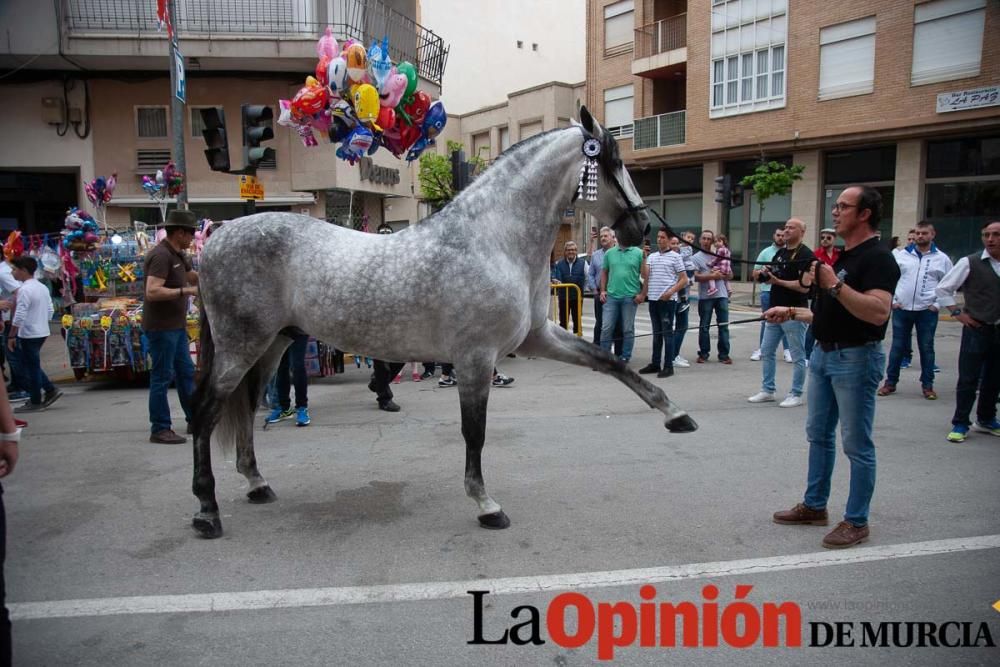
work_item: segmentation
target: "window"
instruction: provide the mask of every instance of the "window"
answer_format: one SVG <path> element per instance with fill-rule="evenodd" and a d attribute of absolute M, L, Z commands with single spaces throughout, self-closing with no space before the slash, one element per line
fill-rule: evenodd
<path fill-rule="evenodd" d="M 500 148 L 501 152 L 507 150 L 510 146 L 510 134 L 509 127 L 504 126 L 504 127 L 499 128 L 499 134 Z"/>
<path fill-rule="evenodd" d="M 633 135 L 633 104 L 634 88 L 632 84 L 606 89 L 604 93 L 604 125 L 611 135 L 617 137 L 628 137 Z"/>
<path fill-rule="evenodd" d="M 712 4 L 720 6 L 712 10 L 710 118 L 776 108 L 785 107 L 786 71 L 787 0 L 771 0 L 767 2 L 756 2 L 752 0 L 732 0 Z"/>
<path fill-rule="evenodd" d="M 980 67 L 984 29 L 986 0 L 936 0 L 915 6 L 914 18 L 913 58 L 910 84 L 917 85 L 976 76 L 980 75 Z"/>
<path fill-rule="evenodd" d="M 626 51 L 626 47 L 632 47 L 634 26 L 634 0 L 627 0 L 609 5 L 604 8 L 604 45 L 605 51 Z"/>
<path fill-rule="evenodd" d="M 168 138 L 167 113 L 167 107 L 136 107 L 136 118 L 137 136 L 140 138 Z"/>
<path fill-rule="evenodd" d="M 875 16 L 860 19 L 820 29 L 820 77 L 818 98 L 823 100 L 869 93 L 873 91 L 876 22 Z"/>

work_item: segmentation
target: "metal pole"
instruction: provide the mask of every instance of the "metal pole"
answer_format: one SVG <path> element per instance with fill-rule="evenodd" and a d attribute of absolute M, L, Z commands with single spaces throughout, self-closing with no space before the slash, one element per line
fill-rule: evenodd
<path fill-rule="evenodd" d="M 170 20 L 173 30 L 173 39 L 170 40 L 169 51 L 170 89 L 171 111 L 171 123 L 173 143 L 172 152 L 175 169 L 187 177 L 184 138 L 184 117 L 185 105 L 175 94 L 177 84 L 176 57 L 176 47 L 179 36 L 178 31 L 178 23 L 176 19 L 176 0 L 168 0 L 168 8 Z M 177 208 L 183 210 L 188 209 L 188 183 L 185 183 L 185 188 L 177 195 Z"/>

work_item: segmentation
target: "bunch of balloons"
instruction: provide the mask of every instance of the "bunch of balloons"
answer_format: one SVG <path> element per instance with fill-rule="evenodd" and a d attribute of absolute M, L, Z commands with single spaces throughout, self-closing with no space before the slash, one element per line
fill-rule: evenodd
<path fill-rule="evenodd" d="M 184 190 L 184 174 L 176 170 L 173 162 L 169 161 L 163 169 L 157 170 L 155 177 L 143 176 L 142 187 L 149 197 L 159 205 L 162 220 L 165 221 L 167 205 L 166 198 L 178 196 Z"/>
<path fill-rule="evenodd" d="M 100 239 L 100 227 L 91 215 L 77 207 L 72 207 L 67 212 L 64 223 L 63 246 L 67 249 L 81 251 L 92 251 L 98 246 Z"/>
<path fill-rule="evenodd" d="M 94 207 L 97 220 L 106 227 L 105 216 L 105 204 L 110 201 L 117 184 L 117 174 L 113 173 L 110 178 L 98 177 L 84 185 L 85 195 Z"/>
<path fill-rule="evenodd" d="M 371 155 L 382 145 L 399 159 L 405 152 L 407 161 L 414 161 L 434 140 L 447 123 L 447 114 L 441 101 L 432 102 L 426 93 L 416 90 L 418 81 L 415 65 L 406 61 L 394 65 L 389 56 L 388 36 L 380 44 L 376 41 L 367 49 L 351 38 L 339 46 L 329 26 L 317 44 L 318 61 L 314 76 L 308 76 L 304 85 L 291 100 L 279 100 L 280 115 L 278 123 L 296 130 L 306 146 L 318 146 L 314 130 L 326 134 L 331 143 L 338 143 L 337 156 L 353 164 L 364 155 Z"/>

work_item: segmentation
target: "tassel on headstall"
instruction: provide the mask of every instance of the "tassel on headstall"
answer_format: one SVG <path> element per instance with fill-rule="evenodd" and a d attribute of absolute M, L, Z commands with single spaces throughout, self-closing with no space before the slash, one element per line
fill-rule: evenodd
<path fill-rule="evenodd" d="M 599 167 L 597 159 L 602 147 L 597 139 L 589 138 L 583 144 L 582 151 L 585 157 L 580 173 L 577 196 L 586 201 L 596 201 L 598 193 L 598 171 Z"/>

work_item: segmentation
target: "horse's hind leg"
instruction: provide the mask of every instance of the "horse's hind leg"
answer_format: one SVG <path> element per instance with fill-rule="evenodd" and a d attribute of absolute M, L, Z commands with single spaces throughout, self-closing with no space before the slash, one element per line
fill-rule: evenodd
<path fill-rule="evenodd" d="M 597 346 L 558 327 L 552 322 L 546 322 L 544 326 L 530 332 L 519 348 L 527 354 L 592 368 L 614 376 L 639 396 L 647 405 L 664 413 L 666 417 L 665 427 L 672 432 L 690 432 L 697 429 L 697 425 L 689 415 L 670 400 L 660 388 L 648 382 L 625 364 Z"/>
<path fill-rule="evenodd" d="M 247 494 L 248 501 L 257 505 L 276 501 L 277 497 L 259 471 L 255 456 L 253 438 L 252 419 L 249 425 L 241 424 L 236 439 L 237 456 L 236 465 L 238 471 L 246 477 L 249 487 Z M 255 411 L 261 399 L 264 388 L 277 367 L 283 353 L 292 340 L 284 336 L 278 336 L 258 362 L 249 370 L 243 381 L 247 386 L 246 398 L 250 401 L 249 407 L 251 416 Z"/>
<path fill-rule="evenodd" d="M 485 528 L 498 529 L 508 528 L 510 522 L 500 505 L 487 494 L 483 477 L 481 457 L 485 439 L 487 408 L 493 361 L 489 360 L 473 362 L 463 360 L 460 366 L 462 374 L 462 381 L 459 385 L 462 431 L 466 444 L 465 489 L 467 494 L 477 502 L 480 512 L 478 519 L 481 526 Z"/>

